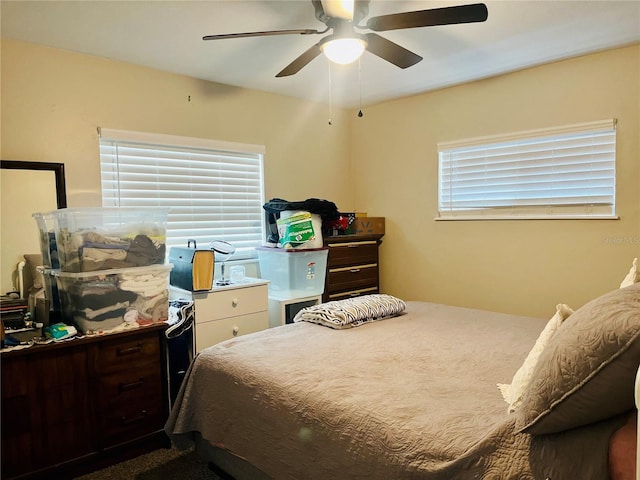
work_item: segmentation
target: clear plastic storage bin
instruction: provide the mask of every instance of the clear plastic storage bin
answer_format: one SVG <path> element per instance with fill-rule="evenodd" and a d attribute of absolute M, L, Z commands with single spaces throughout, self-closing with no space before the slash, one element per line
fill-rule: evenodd
<path fill-rule="evenodd" d="M 39 230 L 39 241 L 41 250 L 43 266 L 48 268 L 52 268 L 56 269 L 60 268 L 55 235 L 56 233 L 56 218 L 53 212 L 46 213 L 35 213 L 31 216 L 36 220 Z"/>
<path fill-rule="evenodd" d="M 107 207 L 99 208 L 87 207 L 61 209 L 40 215 L 40 225 L 46 219 L 50 224 L 46 226 L 48 232 L 52 227 L 55 232 L 55 241 L 60 270 L 67 272 L 84 272 L 164 264 L 166 249 L 166 230 L 168 209 L 148 207 L 144 208 L 116 207 Z M 41 225 L 41 232 L 44 232 L 44 225 Z"/>
<path fill-rule="evenodd" d="M 297 250 L 288 250 L 279 248 L 257 247 L 261 277 L 270 281 L 269 291 L 280 296 L 291 298 L 297 298 L 323 294 L 324 288 L 327 262 L 328 248 Z"/>
<path fill-rule="evenodd" d="M 159 265 L 92 272 L 73 273 L 54 270 L 49 273 L 55 277 L 59 293 L 62 312 L 62 321 L 75 324 L 82 333 L 109 332 L 168 320 L 169 278 L 172 264 Z"/>

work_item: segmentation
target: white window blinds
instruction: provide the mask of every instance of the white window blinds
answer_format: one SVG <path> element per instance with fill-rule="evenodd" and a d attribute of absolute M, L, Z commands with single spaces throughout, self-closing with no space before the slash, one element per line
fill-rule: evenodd
<path fill-rule="evenodd" d="M 473 219 L 538 218 L 615 218 L 615 180 L 616 140 L 615 119 L 559 128 L 522 132 L 507 136 L 491 137 L 439 144 L 439 219 Z"/>
<path fill-rule="evenodd" d="M 264 238 L 263 222 L 264 216 L 263 160 L 264 147 L 252 145 L 236 144 L 201 139 L 115 130 L 99 129 L 100 156 L 103 206 L 143 207 L 148 206 L 168 207 L 167 246 L 187 246 L 187 239 L 195 239 L 199 247 L 207 247 L 212 240 L 224 240 L 236 246 L 235 259 L 254 255 L 254 247 L 261 245 Z"/>

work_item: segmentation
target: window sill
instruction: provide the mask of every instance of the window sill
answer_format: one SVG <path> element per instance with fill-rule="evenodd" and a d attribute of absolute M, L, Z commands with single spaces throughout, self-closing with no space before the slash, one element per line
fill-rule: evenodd
<path fill-rule="evenodd" d="M 449 215 L 445 216 L 438 216 L 433 219 L 436 221 L 460 221 L 513 220 L 618 220 L 621 218 L 616 215 L 458 215 Z"/>

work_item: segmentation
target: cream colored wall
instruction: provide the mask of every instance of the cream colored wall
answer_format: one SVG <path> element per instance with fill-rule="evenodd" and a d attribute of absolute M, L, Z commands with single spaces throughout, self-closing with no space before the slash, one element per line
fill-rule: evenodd
<path fill-rule="evenodd" d="M 266 199 L 277 196 L 294 200 L 312 197 L 331 199 L 343 210 L 359 210 L 386 217 L 388 230 L 381 248 L 381 282 L 384 291 L 408 298 L 547 317 L 552 314 L 555 303 L 565 302 L 575 307 L 618 285 L 634 256 L 640 256 L 640 170 L 638 166 L 640 129 L 640 54 L 637 46 L 561 62 L 366 108 L 364 118 L 334 108 L 334 127 L 327 126 L 327 105 L 216 84 L 127 64 L 3 39 L 1 62 L 1 159 L 65 162 L 69 206 L 100 205 L 100 183 L 96 127 L 127 129 L 266 145 Z M 618 221 L 542 221 L 434 222 L 437 206 L 437 142 L 485 135 L 611 118 L 618 118 Z"/>
<path fill-rule="evenodd" d="M 99 206 L 101 202 L 97 126 L 101 127 L 216 139 L 225 141 L 265 145 L 265 199 L 278 197 L 296 201 L 314 197 L 331 200 L 344 210 L 353 204 L 351 184 L 347 174 L 350 136 L 345 111 L 333 108 L 333 126 L 328 126 L 326 105 L 250 90 L 231 87 L 133 65 L 11 40 L 3 39 L 1 47 L 1 159 L 65 163 L 68 206 Z M 3 292 L 8 276 L 8 272 L 1 272 Z"/>
<path fill-rule="evenodd" d="M 422 300 L 550 318 L 557 303 L 566 303 L 575 308 L 598 295 L 617 287 L 631 265 L 633 257 L 640 255 L 640 47 L 634 46 L 546 65 L 489 79 L 369 107 L 362 119 L 353 119 L 353 172 L 355 176 L 355 209 L 386 217 L 386 234 L 381 250 L 381 285 L 383 290 L 409 300 Z M 437 142 L 606 119 L 617 117 L 617 211 L 621 220 L 490 221 L 436 222 L 438 175 Z"/>

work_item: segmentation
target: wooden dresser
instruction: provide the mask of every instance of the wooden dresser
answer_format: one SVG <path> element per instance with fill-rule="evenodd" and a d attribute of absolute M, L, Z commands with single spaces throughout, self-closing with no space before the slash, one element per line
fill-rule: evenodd
<path fill-rule="evenodd" d="M 379 261 L 378 251 L 382 235 L 345 235 L 341 236 L 325 237 L 324 242 L 325 246 L 329 248 L 327 263 L 327 270 L 323 302 L 374 293 L 379 293 Z"/>
<path fill-rule="evenodd" d="M 161 446 L 168 446 L 168 441 L 162 430 L 168 414 L 168 405 L 164 340 L 165 323 L 121 333 L 36 346 L 23 350 L 4 352 L 0 355 L 2 381 L 2 447 L 2 478 L 71 478 L 76 474 L 99 468 Z"/>

